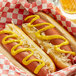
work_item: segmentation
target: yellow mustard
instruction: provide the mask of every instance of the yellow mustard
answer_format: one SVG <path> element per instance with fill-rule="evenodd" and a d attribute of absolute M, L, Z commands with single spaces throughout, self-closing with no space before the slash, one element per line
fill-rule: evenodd
<path fill-rule="evenodd" d="M 64 42 L 58 45 L 55 45 L 54 48 L 56 51 L 63 53 L 68 53 L 74 55 L 75 55 L 75 52 L 70 51 L 66 51 L 59 48 L 64 45 L 68 45 L 69 43 L 69 41 L 67 39 L 60 35 L 52 35 L 48 36 L 44 35 L 46 36 L 39 34 L 42 32 L 47 30 L 51 28 L 52 28 L 56 27 L 52 24 L 48 23 L 41 23 L 33 25 L 33 22 L 40 18 L 38 15 L 32 15 L 25 18 L 25 22 L 26 21 L 30 18 L 34 18 L 29 22 L 31 23 L 28 23 L 28 26 L 31 27 L 36 27 L 44 25 L 49 25 L 39 30 L 35 33 L 36 36 L 41 39 L 46 40 L 59 39 L 63 39 L 64 41 Z"/>
<path fill-rule="evenodd" d="M 28 65 L 33 62 L 36 61 L 42 63 L 40 64 L 35 68 L 34 73 L 37 74 L 44 65 L 45 67 L 45 64 L 42 60 L 36 59 L 27 60 L 34 54 L 34 50 L 33 52 L 32 50 L 28 48 L 24 48 L 18 49 L 16 50 L 17 47 L 22 45 L 23 42 L 21 40 L 17 40 L 17 37 L 18 37 L 14 32 L 6 30 L 2 30 L 1 32 L 0 30 L 0 34 L 9 34 L 7 36 L 3 38 L 2 43 L 3 44 L 8 44 L 13 42 L 17 42 L 18 44 L 12 47 L 11 52 L 12 55 L 14 56 L 19 53 L 22 52 L 26 51 L 30 51 L 31 53 L 22 60 L 22 62 L 24 65 Z M 6 40 L 9 38 L 16 38 L 16 39 L 12 39 Z"/>

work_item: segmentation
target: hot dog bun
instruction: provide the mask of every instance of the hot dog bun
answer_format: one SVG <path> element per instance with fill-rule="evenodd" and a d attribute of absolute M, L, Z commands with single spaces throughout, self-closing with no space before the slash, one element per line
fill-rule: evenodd
<path fill-rule="evenodd" d="M 32 28 L 32 27 L 30 27 L 27 25 L 28 24 L 27 22 L 25 24 L 22 25 L 22 30 L 34 41 L 50 56 L 50 58 L 52 58 L 53 61 L 55 62 L 55 64 L 57 65 L 57 67 L 59 67 L 60 69 L 66 68 L 67 67 L 73 64 L 71 62 L 68 62 L 69 61 L 68 56 L 69 54 L 68 54 L 65 56 L 65 54 L 64 53 L 61 53 L 54 50 L 54 48 L 53 45 L 51 43 L 49 44 L 48 41 L 40 39 L 35 34 L 36 31 L 38 31 L 38 29 L 36 29 L 35 27 Z M 40 16 L 40 18 L 48 22 L 51 23 L 56 26 L 57 29 L 63 34 L 63 36 L 65 36 L 69 40 L 70 44 L 72 46 L 72 48 L 74 51 L 76 51 L 75 49 L 76 49 L 76 40 L 66 31 L 52 18 L 51 17 L 41 12 L 35 13 Z M 39 21 L 36 21 L 35 23 Z M 36 25 L 34 24 L 34 26 Z M 37 23 L 37 24 L 39 24 Z M 33 18 L 34 18 L 34 17 Z M 26 18 L 25 18 L 26 19 Z M 27 20 L 28 21 L 28 20 Z M 30 21 L 30 20 L 29 20 Z M 33 22 L 34 23 L 34 22 Z"/>
<path fill-rule="evenodd" d="M 33 50 L 34 52 L 34 56 L 38 59 L 40 59 L 44 61 L 45 65 L 44 69 L 45 67 L 45 72 L 48 68 L 48 73 L 54 72 L 56 70 L 55 66 L 53 62 L 49 57 L 50 56 L 48 56 L 35 44 L 23 31 L 19 28 L 13 24 L 9 24 L 7 25 L 6 26 L 4 30 L 12 31 L 13 32 L 17 34 L 18 38 L 16 39 L 23 41 L 23 45 L 25 48 L 29 48 Z M 38 74 L 39 75 L 41 76 L 43 73 L 41 75 L 41 71 L 40 73 L 41 69 Z M 32 69 L 34 65 L 33 65 L 31 69 L 29 66 L 28 66 L 31 70 Z M 2 43 L 2 45 L 3 45 L 3 44 Z M 5 47 L 5 46 L 4 45 L 4 47 Z M 7 48 L 8 48 L 8 47 L 7 46 Z M 19 60 L 19 59 L 18 58 L 18 60 Z M 31 64 L 30 63 L 30 65 L 31 65 Z M 45 75 L 44 74 L 44 76 L 45 76 Z"/>
<path fill-rule="evenodd" d="M 76 19 L 71 19 L 71 20 L 75 25 L 76 23 Z"/>

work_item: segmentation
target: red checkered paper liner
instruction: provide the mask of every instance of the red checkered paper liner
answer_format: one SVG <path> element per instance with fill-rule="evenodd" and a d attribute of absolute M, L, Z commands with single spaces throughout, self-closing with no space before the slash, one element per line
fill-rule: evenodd
<path fill-rule="evenodd" d="M 52 4 L 49 0 L 37 0 L 37 1 L 32 3 L 32 4 L 27 2 L 26 0 L 17 0 L 19 1 L 15 0 L 0 0 L 0 29 L 4 28 L 5 26 L 5 24 L 11 23 L 13 21 L 14 24 L 18 25 L 22 25 L 23 22 L 25 17 L 32 14 L 37 12 L 41 10 L 42 10 L 46 13 L 50 14 L 51 15 L 57 20 L 58 20 L 58 22 L 64 26 L 67 30 L 75 36 L 76 36 L 76 29 L 75 31 L 76 28 L 74 24 L 67 19 L 62 15 L 58 11 L 57 7 Z M 72 74 L 75 74 L 76 69 L 76 65 L 72 65 L 74 66 L 71 66 L 62 70 L 56 72 L 49 75 L 50 76 L 68 76 Z M 14 67 L 14 69 L 11 69 L 15 72 L 13 73 L 17 72 L 14 70 L 16 67 L 10 64 L 9 63 L 9 67 L 12 66 L 10 67 Z M 4 70 L 1 70 L 1 75 L 5 73 L 3 72 Z M 5 70 L 6 71 L 7 71 L 6 67 L 4 67 Z M 0 65 L 2 66 L 5 66 L 5 64 Z M 3 59 L 5 63 L 6 61 L 5 59 Z M 12 76 L 10 75 L 6 74 L 8 75 L 6 76 Z M 21 74 L 21 71 L 18 72 Z M 2 53 L 1 56 L 3 56 Z M 8 62 L 10 63 L 9 60 Z M 18 75 L 13 75 L 16 76 Z M 17 70 L 19 70 L 18 68 Z"/>
<path fill-rule="evenodd" d="M 12 64 L 5 56 L 0 53 L 0 76 L 32 76 L 30 75 L 29 75 L 25 72 L 21 72 L 23 71 L 19 69 Z"/>
<path fill-rule="evenodd" d="M 14 24 L 18 25 L 22 25 L 23 22 L 25 17 L 28 15 L 32 14 L 28 12 L 27 12 L 23 6 L 18 2 L 16 1 L 18 0 L 15 0 L 15 3 L 14 0 L 0 0 L 1 2 L 0 3 L 3 4 L 4 2 L 4 5 L 0 7 L 0 29 L 5 27 L 5 24 L 11 23 L 13 20 Z M 9 3 L 9 1 L 10 1 L 10 2 Z M 6 2 L 6 3 L 5 4 L 5 2 Z"/>

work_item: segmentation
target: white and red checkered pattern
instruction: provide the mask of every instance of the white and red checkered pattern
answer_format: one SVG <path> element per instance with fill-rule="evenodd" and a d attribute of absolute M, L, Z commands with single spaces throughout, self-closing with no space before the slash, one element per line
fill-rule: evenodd
<path fill-rule="evenodd" d="M 0 53 L 0 76 L 32 76 L 30 75 L 29 75 L 25 72 L 23 72 L 19 69 L 16 67 L 10 62 L 9 61 L 5 56 Z"/>
<path fill-rule="evenodd" d="M 0 10 L 0 29 L 3 28 L 4 28 L 5 24 L 11 23 L 13 20 L 14 24 L 18 25 L 22 25 L 23 22 L 25 17 L 28 15 L 32 14 L 28 12 L 27 12 L 23 6 L 18 2 L 15 4 L 16 1 L 18 1 L 16 0 L 15 1 L 14 3 L 13 1 L 13 0 L 10 1 L 10 2 L 6 2 L 7 3 L 4 2 L 2 3 L 6 3 L 5 4 L 4 8 L 2 5 L 2 8 Z M 10 3 L 12 1 L 13 2 L 13 4 Z"/>
<path fill-rule="evenodd" d="M 4 28 L 5 24 L 11 23 L 12 21 L 17 25 L 22 25 L 24 18 L 29 15 L 37 12 L 41 10 L 42 10 L 46 13 L 50 14 L 51 15 L 62 25 L 72 34 L 75 36 L 76 36 L 76 26 L 65 17 L 60 13 L 61 12 L 57 10 L 59 9 L 51 3 L 50 0 L 35 0 L 37 1 L 32 3 L 32 4 L 27 2 L 27 0 L 0 0 L 0 29 L 3 28 Z M 1 53 L 0 56 L 0 76 L 28 76 L 27 74 L 21 71 L 17 68 L 11 63 L 6 59 L 8 58 L 5 58 Z M 76 72 L 76 65 L 71 66 L 69 67 L 54 73 L 53 73 L 48 76 L 68 76 L 72 74 L 75 74 Z"/>
<path fill-rule="evenodd" d="M 74 24 L 68 19 L 61 14 L 57 9 L 57 7 L 52 4 L 51 1 L 47 0 L 35 0 L 37 1 L 32 3 L 32 4 L 27 2 L 27 0 L 18 0 L 20 1 L 16 0 L 0 0 L 0 5 L 1 9 L 0 10 L 0 14 L 1 18 L 0 19 L 1 19 L 0 24 L 3 25 L 4 28 L 5 23 L 11 23 L 9 22 L 14 21 L 15 24 L 21 25 L 25 16 L 23 16 L 27 14 L 26 13 L 24 9 L 24 8 L 28 11 L 33 13 L 37 12 L 41 10 L 45 11 L 45 13 L 50 13 L 61 25 L 73 35 L 76 36 L 76 25 Z M 21 6 L 22 8 L 20 8 Z M 22 6 L 23 4 L 23 7 Z"/>

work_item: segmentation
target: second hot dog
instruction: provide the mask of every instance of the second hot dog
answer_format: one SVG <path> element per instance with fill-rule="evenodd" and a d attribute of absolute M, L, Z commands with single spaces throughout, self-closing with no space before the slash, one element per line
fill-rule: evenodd
<path fill-rule="evenodd" d="M 75 52 L 71 52 L 73 51 L 70 45 L 68 40 L 61 34 L 59 30 L 57 30 L 53 24 L 49 23 L 46 21 L 47 20 L 46 17 L 47 19 L 48 18 L 50 22 L 50 17 L 43 13 L 38 13 L 40 14 L 36 13 L 39 15 L 34 15 L 26 17 L 25 19 L 25 23 L 27 24 L 23 24 L 22 28 L 25 33 L 31 38 L 45 51 L 53 60 L 57 66 L 57 67 L 62 68 L 68 67 L 68 66 L 72 65 L 72 57 L 75 56 Z M 46 20 L 43 19 L 42 20 L 39 16 L 40 15 L 41 16 L 43 16 L 44 14 L 45 18 Z"/>

